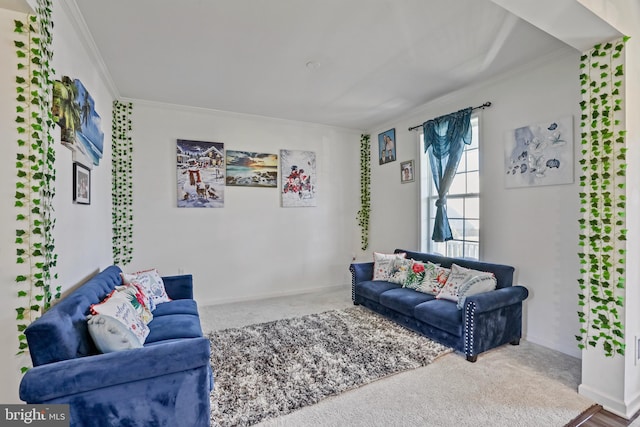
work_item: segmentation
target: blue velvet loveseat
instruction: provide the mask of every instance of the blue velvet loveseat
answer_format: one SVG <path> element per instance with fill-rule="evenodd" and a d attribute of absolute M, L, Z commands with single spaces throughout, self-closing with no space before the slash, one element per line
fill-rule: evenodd
<path fill-rule="evenodd" d="M 148 325 L 150 332 L 143 347 L 100 354 L 89 333 L 86 319 L 91 305 L 99 303 L 117 286 L 122 284 L 120 267 L 110 266 L 62 299 L 38 319 L 29 325 L 25 332 L 34 368 L 27 371 L 20 384 L 20 398 L 28 404 L 70 404 L 70 426 L 210 426 L 210 393 L 213 383 L 210 361 L 210 342 L 202 333 L 197 306 L 193 298 L 192 275 L 163 277 L 165 289 L 171 301 L 158 304 Z"/>
<path fill-rule="evenodd" d="M 407 253 L 405 257 L 424 262 L 429 262 L 448 268 L 454 263 L 465 268 L 493 273 L 496 279 L 496 289 L 491 291 L 466 297 L 463 307 L 459 309 L 456 303 L 448 300 L 438 299 L 433 295 L 406 288 L 401 285 L 387 281 L 372 280 L 374 263 L 356 263 L 349 265 L 352 276 L 352 297 L 354 304 L 364 306 L 463 354 L 472 362 L 476 362 L 478 354 L 507 343 L 518 345 L 521 337 L 522 323 L 522 302 L 528 297 L 528 290 L 521 286 L 513 286 L 514 267 L 470 260 L 445 257 L 437 255 L 396 249 L 395 253 Z"/>

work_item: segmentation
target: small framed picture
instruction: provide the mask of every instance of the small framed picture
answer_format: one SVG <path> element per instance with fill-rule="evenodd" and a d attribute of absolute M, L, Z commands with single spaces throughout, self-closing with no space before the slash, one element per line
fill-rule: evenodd
<path fill-rule="evenodd" d="M 410 160 L 400 163 L 401 178 L 401 183 L 408 183 L 414 181 L 414 160 Z"/>
<path fill-rule="evenodd" d="M 73 201 L 77 204 L 84 204 L 89 205 L 91 197 L 91 172 L 89 168 L 78 162 L 73 162 Z"/>
<path fill-rule="evenodd" d="M 389 130 L 378 135 L 379 145 L 379 164 L 381 165 L 387 163 L 392 162 L 396 160 L 396 149 L 395 128 Z"/>

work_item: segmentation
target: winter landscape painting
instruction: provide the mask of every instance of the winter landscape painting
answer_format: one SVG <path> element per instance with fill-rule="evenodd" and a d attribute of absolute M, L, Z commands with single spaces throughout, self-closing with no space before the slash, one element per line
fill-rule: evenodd
<path fill-rule="evenodd" d="M 316 152 L 293 150 L 280 150 L 281 174 L 282 187 L 281 188 L 281 198 L 283 207 L 311 207 L 316 206 L 316 184 L 317 180 L 316 167 Z"/>
<path fill-rule="evenodd" d="M 219 142 L 209 142 L 178 139 L 177 144 L 177 206 L 189 208 L 218 208 L 224 206 L 225 167 L 224 144 Z"/>
<path fill-rule="evenodd" d="M 573 182 L 573 121 L 572 116 L 566 116 L 558 119 L 517 128 L 507 134 L 505 149 L 505 184 L 507 188 L 548 185 L 568 184 Z"/>
<path fill-rule="evenodd" d="M 277 188 L 278 154 L 259 153 L 243 151 L 238 151 L 226 150 L 226 184 L 230 186 L 241 186 L 270 187 Z"/>

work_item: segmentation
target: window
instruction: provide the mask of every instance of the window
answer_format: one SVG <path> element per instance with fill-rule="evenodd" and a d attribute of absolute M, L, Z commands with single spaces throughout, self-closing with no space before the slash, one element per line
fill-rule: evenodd
<path fill-rule="evenodd" d="M 435 203 L 438 197 L 431 173 L 428 156 L 424 152 L 424 145 L 422 132 L 419 137 L 420 145 L 421 196 L 422 244 L 422 250 L 441 254 L 446 256 L 479 259 L 480 233 L 480 204 L 479 141 L 479 130 L 478 117 L 474 115 L 471 119 L 472 131 L 472 143 L 466 146 L 463 153 L 454 179 L 448 192 L 446 209 L 453 236 L 453 240 L 446 242 L 433 242 L 431 239 L 436 211 Z"/>

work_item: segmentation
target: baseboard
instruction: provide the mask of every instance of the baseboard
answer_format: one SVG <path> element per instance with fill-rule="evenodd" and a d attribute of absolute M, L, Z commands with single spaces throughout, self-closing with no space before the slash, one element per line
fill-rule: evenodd
<path fill-rule="evenodd" d="M 274 298 L 280 298 L 290 296 L 301 295 L 313 293 L 330 291 L 334 290 L 343 289 L 348 292 L 350 297 L 350 284 L 323 286 L 311 288 L 298 289 L 258 294 L 253 294 L 249 296 L 243 297 L 220 298 L 214 299 L 206 299 L 202 300 L 198 298 L 198 305 L 203 306 L 210 306 L 234 303 L 244 302 Z"/>
<path fill-rule="evenodd" d="M 586 385 L 580 384 L 578 388 L 579 394 L 591 399 L 603 406 L 604 409 L 627 420 L 631 418 L 637 413 L 640 408 L 640 396 L 637 395 L 631 402 L 627 404 L 607 394 L 605 394 Z"/>

